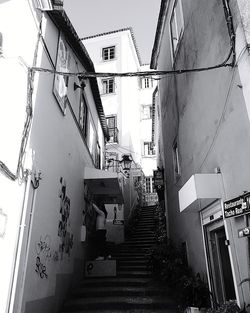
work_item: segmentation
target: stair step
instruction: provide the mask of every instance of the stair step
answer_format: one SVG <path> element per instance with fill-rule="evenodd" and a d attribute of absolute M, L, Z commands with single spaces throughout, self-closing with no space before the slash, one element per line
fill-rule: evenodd
<path fill-rule="evenodd" d="M 96 288 L 96 286 L 108 287 L 115 286 L 117 287 L 122 286 L 130 287 L 131 286 L 135 287 L 136 286 L 144 286 L 150 282 L 149 278 L 137 277 L 113 277 L 97 278 L 91 277 L 93 278 L 86 278 L 81 282 L 80 286 L 83 287 L 92 288 Z"/>
<path fill-rule="evenodd" d="M 171 308 L 172 309 L 159 309 L 161 308 L 153 309 L 155 308 L 147 309 L 135 309 L 133 308 L 131 312 L 131 308 L 129 309 L 124 309 L 120 308 L 118 309 L 111 309 L 103 310 L 103 308 L 100 312 L 100 309 L 96 310 L 95 309 L 91 309 L 68 311 L 64 311 L 61 313 L 71 313 L 69 312 L 76 313 L 175 313 L 180 312 Z"/>
<path fill-rule="evenodd" d="M 154 295 L 167 294 L 164 290 L 157 288 L 149 288 L 145 289 L 145 287 L 139 286 L 119 286 L 121 287 L 115 286 L 108 287 L 100 286 L 95 286 L 97 287 L 91 289 L 88 287 L 89 288 L 84 287 L 80 288 L 77 290 L 73 291 L 71 295 L 71 299 L 74 298 L 80 297 L 84 298 L 91 297 L 96 297 L 117 296 L 124 296 L 122 295 L 131 296 L 149 296 Z"/>
<path fill-rule="evenodd" d="M 101 313 L 104 308 L 108 310 L 113 309 L 143 309 L 147 308 L 148 309 L 152 308 L 154 310 L 158 308 L 165 309 L 165 310 L 170 309 L 175 310 L 176 308 L 172 300 L 166 297 L 154 296 L 136 296 L 138 297 L 130 296 L 124 296 L 116 297 L 113 296 L 109 297 L 96 297 L 84 299 L 85 298 L 76 299 L 72 299 L 64 304 L 63 312 L 75 312 L 76 310 L 80 310 L 84 311 L 94 309 L 99 309 Z"/>
<path fill-rule="evenodd" d="M 148 264 L 148 260 L 147 259 L 135 260 L 121 259 L 117 261 L 117 265 L 120 266 L 121 264 L 121 266 L 125 265 L 125 264 L 129 266 L 136 265 L 146 265 Z"/>
<path fill-rule="evenodd" d="M 140 244 L 144 245 L 145 244 L 155 244 L 156 240 L 153 238 L 154 239 L 150 239 L 144 240 L 146 239 L 141 239 L 141 240 L 137 238 L 133 239 L 131 239 L 125 242 L 127 243 L 124 243 L 130 245 L 134 245 L 136 246 Z"/>
<path fill-rule="evenodd" d="M 132 245 L 136 246 L 140 244 L 142 245 L 151 244 L 155 242 L 156 240 L 154 238 L 150 239 L 143 239 L 145 240 L 141 239 L 136 238 L 128 240 L 121 245 L 119 246 L 123 246 Z"/>
<path fill-rule="evenodd" d="M 143 271 L 137 270 L 120 270 L 118 271 L 117 272 L 117 276 L 120 277 L 128 277 L 126 278 L 133 277 L 143 277 L 147 278 L 145 277 L 150 277 L 152 276 L 152 272 L 151 271 L 141 270 Z"/>
<path fill-rule="evenodd" d="M 117 271 L 119 272 L 124 271 L 147 271 L 148 269 L 147 263 L 146 265 L 127 265 L 123 264 L 125 265 L 120 265 L 117 267 Z"/>
<path fill-rule="evenodd" d="M 137 243 L 126 243 L 121 246 L 120 246 L 113 250 L 114 251 L 119 251 L 120 249 L 127 248 L 131 249 L 135 251 L 139 248 L 142 247 L 142 248 L 146 246 L 151 246 L 154 244 L 152 243 L 143 242 L 139 242 Z"/>

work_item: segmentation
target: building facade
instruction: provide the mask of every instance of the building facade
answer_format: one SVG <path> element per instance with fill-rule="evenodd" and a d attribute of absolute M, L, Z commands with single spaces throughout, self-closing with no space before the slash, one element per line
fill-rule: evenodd
<path fill-rule="evenodd" d="M 152 140 L 152 98 L 153 88 L 156 84 L 151 78 L 147 78 L 140 79 L 136 77 L 104 77 L 98 79 L 99 88 L 110 134 L 110 139 L 106 146 L 106 169 L 113 171 L 120 171 L 118 160 L 121 160 L 123 155 L 129 155 L 133 160 L 129 178 L 124 178 L 124 210 L 123 215 L 125 219 L 129 216 L 130 210 L 137 204 L 143 190 L 143 195 L 141 204 L 148 204 L 145 201 L 148 194 L 152 195 L 153 191 L 152 184 L 152 178 L 153 170 L 156 166 L 156 160 L 154 150 L 151 142 Z M 83 42 L 87 49 L 94 63 L 97 72 L 106 73 L 111 72 L 116 73 L 133 72 L 137 72 L 149 69 L 149 66 L 142 66 L 139 53 L 133 32 L 131 28 L 127 28 L 100 34 L 84 38 Z M 150 188 L 146 189 L 146 181 L 147 177 L 150 181 Z M 135 190 L 134 186 L 144 185 L 143 187 Z M 137 194 L 140 189 L 140 195 Z M 113 211 L 112 207 L 108 209 Z"/>
<path fill-rule="evenodd" d="M 164 168 L 165 180 L 165 203 L 167 212 L 169 236 L 185 248 L 189 264 L 197 272 L 204 273 L 208 279 L 209 286 L 218 304 L 231 299 L 236 300 L 241 307 L 250 303 L 249 279 L 249 239 L 248 235 L 249 215 L 248 190 L 250 190 L 249 177 L 248 155 L 250 151 L 250 140 L 249 107 L 250 103 L 249 56 L 249 3 L 245 1 L 212 0 L 206 1 L 162 0 L 150 68 L 170 72 L 160 77 L 156 105 L 159 109 L 160 127 L 157 151 L 161 153 L 158 166 Z"/>
<path fill-rule="evenodd" d="M 0 264 L 0 293 L 0 312 L 57 312 L 69 287 L 80 279 L 88 248 L 85 233 L 91 231 L 95 222 L 95 217 L 85 200 L 89 195 L 103 198 L 108 202 L 121 202 L 116 197 L 115 190 L 121 199 L 117 174 L 108 175 L 102 170 L 105 166 L 105 142 L 109 139 L 107 126 L 96 79 L 84 80 L 76 74 L 85 71 L 94 72 L 94 66 L 67 16 L 59 2 L 19 1 L 0 1 L 0 83 L 1 121 L 0 184 L 1 188 L 0 203 L 0 247 L 2 252 Z M 114 194 L 110 198 L 110 187 Z M 103 190 L 98 189 L 99 184 Z"/>

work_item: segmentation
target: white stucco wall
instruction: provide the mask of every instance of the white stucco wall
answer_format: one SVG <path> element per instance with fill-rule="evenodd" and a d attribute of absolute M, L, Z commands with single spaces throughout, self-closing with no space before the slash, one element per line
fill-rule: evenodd
<path fill-rule="evenodd" d="M 8 302 L 11 289 L 14 308 L 13 312 L 43 312 L 49 308 L 57 310 L 72 279 L 74 272 L 82 268 L 85 249 L 80 240 L 80 228 L 83 222 L 84 197 L 84 166 L 93 167 L 94 164 L 88 148 L 89 139 L 84 140 L 68 105 L 64 116 L 52 92 L 53 88 L 54 75 L 49 73 L 36 73 L 34 82 L 33 99 L 33 120 L 26 152 L 33 152 L 32 157 L 26 158 L 25 169 L 30 158 L 29 167 L 34 173 L 41 172 L 41 178 L 38 188 L 34 189 L 28 180 L 27 187 L 27 193 L 25 195 L 25 183 L 13 182 L 0 172 L 0 220 L 1 224 L 0 235 L 0 248 L 3 253 L 0 262 L 0 311 L 4 313 L 8 311 Z M 0 101 L 0 137 L 3 148 L 0 152 L 0 159 L 15 173 L 26 111 L 27 99 L 27 70 L 18 60 L 19 55 L 28 66 L 32 66 L 37 39 L 38 25 L 40 17 L 39 12 L 32 9 L 32 3 L 28 1 L 13 0 L 0 2 L 0 29 L 3 36 L 3 48 L 4 58 L 0 57 L 0 82 L 1 86 Z M 59 31 L 45 13 L 42 26 L 44 39 L 55 65 Z M 104 152 L 104 139 L 94 100 L 89 82 L 87 82 L 84 91 L 90 115 L 89 116 L 98 135 L 102 156 Z M 66 188 L 66 195 L 70 201 L 70 210 L 66 225 L 66 233 L 73 237 L 70 244 L 67 236 L 58 236 L 58 228 L 62 217 L 60 196 L 63 184 Z M 74 92 L 73 87 L 75 78 L 69 78 L 68 96 L 73 112 L 79 105 L 80 98 L 79 89 Z M 52 68 L 40 42 L 37 57 L 37 67 Z M 12 288 L 12 279 L 15 272 L 17 287 Z M 18 230 L 24 230 L 18 241 Z M 78 62 L 79 70 L 85 69 L 75 57 Z M 20 229 L 22 211 L 24 224 Z M 65 247 L 63 253 L 60 247 L 64 241 Z M 23 197 L 26 196 L 26 201 L 23 206 Z M 20 262 L 14 269 L 15 261 Z M 35 179 L 32 173 L 31 178 Z"/>
<path fill-rule="evenodd" d="M 0 56 L 0 84 L 1 88 L 0 97 L 0 139 L 1 143 L 0 156 L 0 161 L 4 162 L 11 171 L 16 175 L 21 139 L 26 115 L 27 95 L 27 69 L 24 64 L 32 64 L 37 33 L 36 24 L 29 9 L 27 1 L 13 0 L 11 1 L 1 1 L 0 6 L 0 29 L 3 39 L 2 56 Z M 25 186 L 25 182 L 12 181 L 0 171 L 0 187 L 1 191 L 0 200 L 0 217 L 1 223 L 0 250 L 2 251 L 0 262 L 0 275 L 1 279 L 0 286 L 0 312 L 7 312 L 10 297 L 18 236 L 22 209 L 24 197 Z"/>

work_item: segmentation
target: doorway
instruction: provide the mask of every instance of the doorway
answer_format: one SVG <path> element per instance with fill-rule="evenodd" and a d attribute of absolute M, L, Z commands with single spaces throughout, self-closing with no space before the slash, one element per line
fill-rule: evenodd
<path fill-rule="evenodd" d="M 215 222 L 208 225 L 204 226 L 204 230 L 205 235 L 206 245 L 208 260 L 208 265 L 211 283 L 211 287 L 217 303 L 221 304 L 229 300 L 235 300 L 236 298 L 231 265 L 228 248 L 228 242 L 226 236 L 224 225 L 222 220 L 220 220 Z"/>

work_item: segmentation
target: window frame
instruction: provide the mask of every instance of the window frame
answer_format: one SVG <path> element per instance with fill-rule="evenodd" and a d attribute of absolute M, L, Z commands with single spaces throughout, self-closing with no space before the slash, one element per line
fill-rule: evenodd
<path fill-rule="evenodd" d="M 101 53 L 102 61 L 105 62 L 111 61 L 116 59 L 116 47 L 115 45 L 111 45 L 113 46 L 103 47 Z M 107 50 L 107 58 L 105 58 L 105 50 Z M 112 52 L 113 49 L 113 54 Z M 112 57 L 110 56 L 113 55 Z"/>
<path fill-rule="evenodd" d="M 149 89 L 153 87 L 153 82 L 152 78 L 148 77 L 144 77 L 140 78 L 140 89 Z"/>
<path fill-rule="evenodd" d="M 3 36 L 1 31 L 0 34 L 0 57 L 3 53 Z"/>
<path fill-rule="evenodd" d="M 62 32 L 60 32 L 58 38 L 57 50 L 56 61 L 56 70 L 60 72 L 70 72 L 71 63 L 73 58 L 73 56 L 72 51 L 67 42 Z M 66 115 L 66 110 L 68 102 L 69 102 L 68 95 L 69 76 L 65 75 L 54 74 L 53 88 L 53 92 L 54 96 L 55 97 L 63 115 Z"/>
<path fill-rule="evenodd" d="M 78 120 L 79 126 L 84 137 L 86 140 L 88 133 L 88 116 L 89 112 L 87 103 L 84 95 L 83 92 L 81 92 L 79 106 L 79 113 Z M 85 114 L 82 113 L 85 111 Z"/>
<path fill-rule="evenodd" d="M 114 134 L 113 137 L 114 137 L 113 141 L 111 141 L 111 137 L 112 137 L 110 133 L 110 141 L 109 139 L 108 143 L 119 143 L 119 131 L 117 127 L 117 115 L 113 114 L 113 115 L 106 116 L 107 125 L 109 130 L 113 130 Z M 113 127 L 110 127 L 108 120 L 110 120 L 113 119 L 114 121 L 113 123 Z"/>
<path fill-rule="evenodd" d="M 106 78 L 101 80 L 102 86 L 102 95 L 107 95 L 116 93 L 115 92 L 115 80 L 112 76 L 111 78 Z M 112 82 L 112 91 L 110 91 L 110 82 Z M 107 82 L 107 84 L 104 88 L 104 82 Z"/>
<path fill-rule="evenodd" d="M 175 59 L 178 51 L 179 50 L 180 42 L 182 38 L 184 31 L 184 19 L 183 14 L 182 1 L 180 0 L 174 0 L 173 5 L 171 12 L 169 24 L 170 42 L 171 49 L 172 63 L 174 64 Z M 178 13 L 177 10 L 178 6 L 180 11 L 179 12 L 180 16 L 179 17 L 179 21 L 181 21 L 181 25 L 178 25 L 176 14 Z M 176 38 L 173 37 L 173 31 L 172 22 L 174 19 L 174 25 L 176 34 Z M 176 44 L 174 44 L 174 39 L 176 40 Z"/>
<path fill-rule="evenodd" d="M 181 174 L 180 159 L 179 153 L 179 149 L 178 145 L 177 140 L 175 140 L 172 147 L 173 149 L 173 162 L 174 176 L 176 181 L 179 177 L 180 179 Z"/>
<path fill-rule="evenodd" d="M 153 106 L 150 104 L 142 104 L 141 107 L 141 120 L 145 120 L 152 119 L 152 112 Z M 149 111 L 150 112 L 144 112 L 145 109 L 148 109 Z M 148 118 L 148 114 L 146 113 L 149 113 L 149 117 Z"/>

